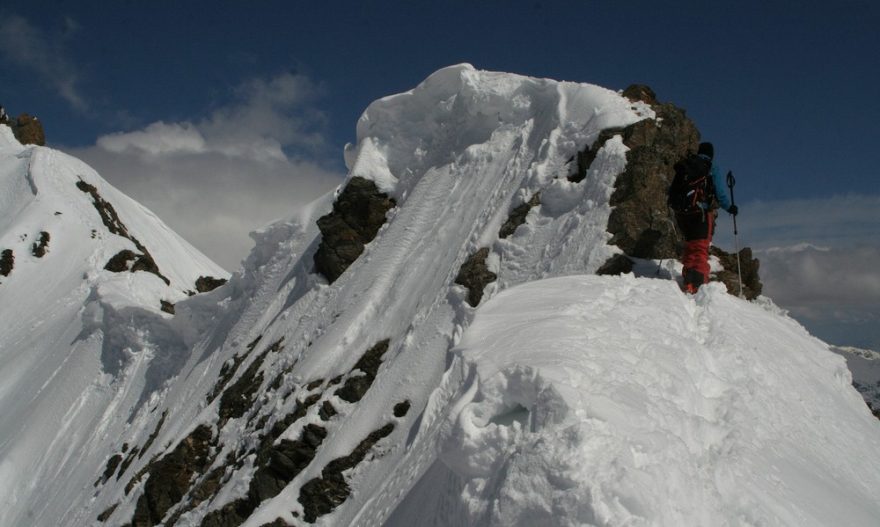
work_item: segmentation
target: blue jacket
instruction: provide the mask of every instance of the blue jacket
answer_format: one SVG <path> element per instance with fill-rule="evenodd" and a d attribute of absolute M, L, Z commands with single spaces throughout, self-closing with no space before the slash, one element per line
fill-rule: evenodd
<path fill-rule="evenodd" d="M 713 162 L 711 170 L 711 175 L 715 190 L 716 197 L 720 205 L 725 211 L 729 210 L 732 204 L 725 176 L 720 168 Z M 701 205 L 704 210 L 709 208 L 709 204 L 703 203 Z M 706 156 L 701 155 L 699 156 L 706 159 L 710 159 Z"/>

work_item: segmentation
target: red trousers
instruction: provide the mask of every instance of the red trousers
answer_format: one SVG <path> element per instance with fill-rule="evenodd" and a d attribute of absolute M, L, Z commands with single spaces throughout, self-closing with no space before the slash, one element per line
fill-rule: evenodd
<path fill-rule="evenodd" d="M 714 229 L 715 211 L 701 212 L 689 214 L 677 214 L 677 221 L 685 239 L 685 245 L 682 258 L 684 285 L 687 290 L 696 290 L 700 285 L 709 281 L 710 271 L 708 260 L 710 246 Z"/>

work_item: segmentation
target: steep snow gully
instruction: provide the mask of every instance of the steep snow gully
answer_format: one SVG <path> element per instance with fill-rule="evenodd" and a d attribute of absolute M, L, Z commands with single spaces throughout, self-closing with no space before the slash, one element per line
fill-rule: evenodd
<path fill-rule="evenodd" d="M 595 86 L 482 71 L 462 64 L 440 70 L 412 90 L 371 103 L 357 124 L 357 143 L 345 149 L 352 194 L 343 187 L 293 216 L 253 234 L 257 246 L 226 285 L 206 294 L 179 300 L 158 326 L 108 300 L 100 312 L 87 308 L 65 319 L 71 333 L 51 346 L 37 336 L 28 343 L 64 358 L 76 333 L 109 315 L 119 336 L 104 335 L 102 352 L 156 371 L 147 399 L 118 393 L 103 417 L 83 420 L 71 411 L 56 442 L 28 455 L 60 470 L 30 477 L 1 441 L 0 482 L 4 489 L 1 525 L 223 526 L 356 525 L 873 525 L 880 516 L 880 425 L 852 387 L 846 363 L 762 296 L 751 302 L 727 294 L 722 283 L 713 283 L 691 298 L 678 290 L 679 267 L 663 253 L 676 245 L 660 211 L 650 210 L 650 234 L 607 232 L 613 210 L 634 210 L 671 176 L 662 169 L 694 146 L 699 134 L 683 113 L 650 97 L 629 97 Z M 78 369 L 78 379 L 98 393 L 118 391 L 97 360 Z M 633 240 L 639 251 L 624 258 L 631 275 L 596 276 L 624 257 L 612 240 Z M 136 235 L 174 287 L 177 276 L 143 228 Z M 2 339 L 4 357 L 20 353 L 18 329 Z M 156 274 L 127 273 L 113 276 L 149 280 L 154 288 L 168 287 Z M 640 167 L 656 167 L 650 174 L 626 170 L 637 147 Z M 60 447 L 66 437 L 100 437 L 78 443 L 76 452 Z M 640 218 L 619 216 L 615 224 L 638 227 Z M 632 199 L 618 192 L 620 180 L 634 190 Z M 322 262 L 333 260 L 332 276 L 321 275 Z M 33 363 L 18 370 L 27 377 L 40 367 Z M 26 430 L 30 419 L 22 413 L 15 422 Z M 136 252 L 137 242 L 119 242 Z"/>

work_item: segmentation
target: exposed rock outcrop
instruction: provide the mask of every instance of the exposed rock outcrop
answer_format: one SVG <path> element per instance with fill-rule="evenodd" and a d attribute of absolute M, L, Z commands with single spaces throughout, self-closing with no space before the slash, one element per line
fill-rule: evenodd
<path fill-rule="evenodd" d="M 753 300 L 761 294 L 763 287 L 759 277 L 759 271 L 760 263 L 758 259 L 753 257 L 751 248 L 743 248 L 739 253 L 739 269 L 742 274 L 742 296 L 749 300 Z M 728 253 L 712 245 L 710 249 L 710 254 L 718 257 L 724 269 L 712 275 L 712 280 L 723 282 L 731 294 L 738 295 L 740 291 L 740 283 L 736 253 Z"/>
<path fill-rule="evenodd" d="M 601 275 L 620 275 L 632 272 L 634 267 L 633 261 L 625 255 L 622 254 L 618 254 L 608 259 L 597 271 L 596 274 Z"/>
<path fill-rule="evenodd" d="M 14 260 L 15 260 L 13 251 L 10 249 L 4 249 L 0 254 L 0 275 L 8 277 L 12 271 L 14 267 Z"/>
<path fill-rule="evenodd" d="M 351 403 L 359 401 L 370 387 L 375 379 L 382 362 L 383 355 L 387 352 L 390 341 L 389 339 L 384 339 L 366 351 L 353 368 L 351 374 L 342 387 L 335 391 L 335 395 L 344 400 Z M 360 376 L 357 372 L 364 373 Z"/>
<path fill-rule="evenodd" d="M 46 253 L 48 249 L 48 245 L 50 240 L 50 234 L 42 230 L 37 241 L 33 243 L 32 248 L 32 254 L 38 258 L 42 258 Z"/>
<path fill-rule="evenodd" d="M 673 176 L 675 163 L 696 150 L 701 137 L 694 123 L 685 115 L 685 111 L 669 103 L 660 104 L 649 87 L 636 85 L 624 90 L 624 96 L 651 104 L 657 115 L 657 119 L 646 119 L 620 130 L 603 131 L 603 135 L 611 136 L 620 134 L 628 149 L 626 170 L 616 178 L 614 191 L 610 199 L 610 204 L 613 208 L 608 225 L 608 231 L 613 235 L 610 243 L 619 247 L 628 255 L 638 258 L 672 258 L 676 256 L 676 246 L 679 238 L 674 227 L 674 219 L 671 215 L 666 204 L 667 190 Z"/>
<path fill-rule="evenodd" d="M 144 487 L 144 492 L 138 500 L 132 521 L 132 527 L 150 527 L 161 523 L 168 511 L 182 499 L 190 487 L 193 476 L 204 472 L 212 462 L 211 449 L 214 440 L 212 429 L 202 424 L 183 440 L 168 454 L 149 464 L 145 469 L 149 476 Z"/>
<path fill-rule="evenodd" d="M 314 256 L 315 270 L 322 275 L 332 284 L 362 253 L 365 245 L 374 239 L 378 231 L 386 221 L 386 213 L 396 205 L 396 201 L 380 191 L 373 181 L 356 176 L 351 178 L 334 203 L 332 212 L 320 218 L 317 223 L 322 235 L 321 242 Z"/>
<path fill-rule="evenodd" d="M 536 193 L 529 201 L 519 205 L 512 210 L 508 218 L 502 226 L 499 232 L 499 238 L 506 238 L 514 233 L 519 226 L 523 225 L 530 210 L 534 207 L 540 204 L 540 193 Z"/>
<path fill-rule="evenodd" d="M 335 459 L 326 465 L 321 474 L 321 478 L 315 478 L 303 484 L 298 500 L 304 509 L 304 520 L 313 524 L 319 517 L 332 511 L 347 499 L 352 491 L 342 473 L 361 463 L 375 444 L 392 433 L 394 429 L 394 423 L 389 423 L 369 434 L 348 456 Z"/>
<path fill-rule="evenodd" d="M 454 282 L 468 289 L 467 301 L 472 307 L 476 307 L 482 299 L 484 287 L 497 279 L 497 275 L 489 270 L 486 261 L 489 254 L 489 248 L 482 248 L 468 258 L 462 266 Z"/>
<path fill-rule="evenodd" d="M 218 412 L 222 425 L 226 420 L 240 417 L 251 408 L 252 402 L 263 382 L 264 375 L 261 369 L 265 356 L 272 352 L 277 352 L 283 349 L 282 339 L 274 343 L 258 356 L 253 361 L 236 382 L 224 390 L 221 397 Z"/>
<path fill-rule="evenodd" d="M 633 101 L 641 101 L 652 106 L 656 114 L 656 119 L 646 119 L 626 127 L 603 130 L 590 148 L 577 155 L 577 171 L 568 179 L 577 182 L 582 180 L 601 147 L 611 138 L 620 135 L 628 148 L 626 169 L 616 178 L 614 191 L 610 199 L 612 210 L 608 223 L 608 232 L 612 234 L 610 244 L 618 246 L 625 254 L 616 255 L 600 267 L 598 274 L 620 274 L 632 271 L 632 262 L 628 257 L 646 259 L 662 259 L 679 258 L 683 241 L 678 232 L 674 217 L 666 203 L 667 190 L 674 175 L 674 166 L 679 160 L 696 151 L 700 140 L 699 131 L 683 110 L 669 103 L 659 103 L 652 89 L 643 85 L 633 85 L 623 91 L 623 95 Z M 748 265 L 744 264 L 744 296 L 751 299 L 760 294 L 761 284 L 758 275 L 758 261 L 752 258 L 750 249 L 744 249 L 742 261 L 748 260 Z M 733 268 L 733 280 L 737 285 L 734 289 L 728 283 L 728 289 L 733 295 L 738 293 L 735 259 L 733 255 L 733 267 L 725 263 L 726 272 L 719 273 L 712 278 L 727 283 L 731 281 L 729 270 Z"/>
<path fill-rule="evenodd" d="M 199 293 L 203 293 L 211 291 L 227 283 L 227 279 L 217 278 L 209 276 L 200 276 L 196 281 L 195 285 L 196 289 Z"/>
<path fill-rule="evenodd" d="M 0 124 L 4 124 L 10 127 L 15 137 L 22 145 L 31 144 L 41 146 L 45 146 L 45 134 L 41 122 L 35 117 L 25 113 L 20 114 L 17 118 L 14 119 L 4 113 L 0 120 Z"/>
<path fill-rule="evenodd" d="M 129 250 L 123 250 L 112 257 L 105 266 L 105 269 L 115 272 L 130 272 L 145 271 L 156 275 L 170 286 L 170 280 L 162 274 L 150 253 L 135 237 L 130 234 L 120 219 L 114 207 L 99 194 L 96 187 L 81 180 L 76 183 L 77 188 L 91 196 L 95 207 L 105 226 L 112 233 L 130 240 L 140 252 L 140 255 Z"/>

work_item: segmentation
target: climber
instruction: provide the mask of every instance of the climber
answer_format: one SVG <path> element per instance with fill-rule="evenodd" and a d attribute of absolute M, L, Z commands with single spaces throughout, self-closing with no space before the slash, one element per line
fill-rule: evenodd
<path fill-rule="evenodd" d="M 721 170 L 713 163 L 714 149 L 710 142 L 700 143 L 697 154 L 692 154 L 675 164 L 675 176 L 668 192 L 668 203 L 675 213 L 677 222 L 685 241 L 685 245 L 682 257 L 683 291 L 690 293 L 696 293 L 700 286 L 709 281 L 708 251 L 711 243 L 718 205 L 735 217 L 738 212 L 737 206 L 732 203 Z"/>
<path fill-rule="evenodd" d="M 6 122 L 7 120 L 7 115 L 5 109 L 1 104 L 0 107 L 0 122 Z"/>

